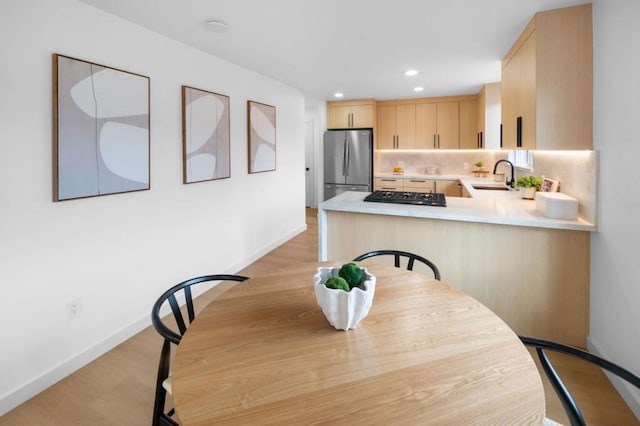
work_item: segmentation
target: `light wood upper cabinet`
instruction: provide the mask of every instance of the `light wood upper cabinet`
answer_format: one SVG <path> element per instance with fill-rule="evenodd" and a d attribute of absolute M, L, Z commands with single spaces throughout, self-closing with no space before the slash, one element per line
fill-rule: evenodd
<path fill-rule="evenodd" d="M 416 148 L 421 149 L 436 149 L 437 119 L 437 108 L 436 103 L 421 103 L 416 105 Z"/>
<path fill-rule="evenodd" d="M 377 145 L 378 149 L 412 149 L 416 148 L 415 139 L 416 108 L 415 104 L 401 104 L 399 105 L 379 105 L 377 109 Z"/>
<path fill-rule="evenodd" d="M 417 103 L 416 126 L 416 148 L 421 149 L 455 149 L 459 148 L 459 138 L 460 134 L 459 125 L 460 121 L 459 108 L 460 101 L 452 101 L 421 103 Z"/>
<path fill-rule="evenodd" d="M 500 138 L 502 117 L 501 116 L 501 82 L 486 83 L 478 93 L 477 110 L 477 139 L 479 147 L 483 149 L 501 149 L 501 144 Z"/>
<path fill-rule="evenodd" d="M 402 149 L 415 149 L 416 145 L 416 106 L 412 104 L 397 105 L 396 125 L 397 139 L 397 148 Z"/>
<path fill-rule="evenodd" d="M 372 99 L 364 99 L 362 100 L 334 101 L 327 102 L 327 129 L 333 129 L 362 128 L 375 128 L 375 101 Z"/>
<path fill-rule="evenodd" d="M 458 149 L 459 147 L 460 134 L 459 127 L 459 102 L 455 101 L 456 102 L 437 102 L 437 149 Z"/>
<path fill-rule="evenodd" d="M 473 135 L 468 138 L 475 140 L 477 95 L 462 95 L 447 97 L 404 99 L 379 101 L 375 104 L 377 109 L 376 134 L 376 145 L 378 149 L 459 149 L 461 131 Z M 461 122 L 460 107 L 463 102 L 469 102 L 465 106 L 465 114 Z"/>
<path fill-rule="evenodd" d="M 517 148 L 547 150 L 593 149 L 593 53 L 592 10 L 591 3 L 537 13 L 527 26 L 503 60 L 502 85 L 502 104 L 503 148 Z"/>
<path fill-rule="evenodd" d="M 462 149 L 469 149 L 484 148 L 481 144 L 480 135 L 478 128 L 478 101 L 474 100 L 470 100 L 466 101 L 460 101 L 459 110 L 460 117 L 459 121 L 460 135 L 459 147 Z"/>

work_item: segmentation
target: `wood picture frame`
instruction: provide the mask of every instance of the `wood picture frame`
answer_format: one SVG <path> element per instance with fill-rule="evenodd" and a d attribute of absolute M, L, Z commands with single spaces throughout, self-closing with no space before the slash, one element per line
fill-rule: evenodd
<path fill-rule="evenodd" d="M 53 200 L 59 201 L 146 190 L 150 190 L 150 78 L 142 75 L 59 54 L 53 54 Z"/>
<path fill-rule="evenodd" d="M 248 136 L 248 167 L 249 173 L 257 173 L 276 170 L 276 107 L 249 100 L 247 104 Z"/>
<path fill-rule="evenodd" d="M 559 187 L 559 182 L 560 181 L 544 177 L 541 187 L 541 192 L 557 192 Z"/>
<path fill-rule="evenodd" d="M 182 119 L 183 153 L 183 184 L 228 178 L 230 177 L 230 98 L 224 95 L 183 85 L 182 90 Z"/>

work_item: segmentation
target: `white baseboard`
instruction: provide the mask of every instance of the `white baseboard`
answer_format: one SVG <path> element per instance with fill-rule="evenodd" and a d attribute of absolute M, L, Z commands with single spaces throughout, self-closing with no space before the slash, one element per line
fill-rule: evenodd
<path fill-rule="evenodd" d="M 71 357 L 50 369 L 42 375 L 7 393 L 0 398 L 0 416 L 11 410 L 69 375 L 102 355 L 150 325 L 150 315 L 145 316 L 133 322 L 104 339 L 98 343 Z"/>
<path fill-rule="evenodd" d="M 150 325 L 150 315 L 146 314 L 94 345 L 60 363 L 38 377 L 6 393 L 0 397 L 0 416 L 6 413 L 74 372 L 138 333 Z M 233 274 L 248 266 L 266 254 L 307 229 L 306 224 L 263 248 L 232 267 L 222 272 Z"/>
<path fill-rule="evenodd" d="M 636 417 L 640 420 L 640 390 L 628 384 L 627 382 L 612 374 L 607 373 L 608 377 L 618 392 L 629 407 Z M 587 347 L 590 352 L 605 359 L 609 360 L 611 359 L 606 352 L 590 335 L 587 339 Z"/>

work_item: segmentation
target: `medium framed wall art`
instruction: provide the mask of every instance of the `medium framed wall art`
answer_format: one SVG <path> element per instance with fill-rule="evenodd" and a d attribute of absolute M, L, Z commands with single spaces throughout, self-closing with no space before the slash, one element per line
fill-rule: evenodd
<path fill-rule="evenodd" d="M 230 177 L 230 104 L 228 96 L 186 86 L 182 86 L 183 159 L 183 180 L 184 184 Z"/>
<path fill-rule="evenodd" d="M 59 201 L 150 189 L 150 113 L 149 108 L 150 78 L 141 75 L 54 53 L 53 58 L 53 201 Z"/>
<path fill-rule="evenodd" d="M 276 107 L 253 101 L 248 101 L 247 106 L 248 128 L 248 163 L 249 173 L 255 173 L 268 171 L 272 171 L 276 169 Z"/>

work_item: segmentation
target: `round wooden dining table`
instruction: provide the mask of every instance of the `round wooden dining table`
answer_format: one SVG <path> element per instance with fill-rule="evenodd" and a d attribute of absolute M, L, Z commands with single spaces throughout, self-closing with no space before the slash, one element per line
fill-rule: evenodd
<path fill-rule="evenodd" d="M 181 425 L 256 424 L 299 424 L 390 425 L 542 424 L 545 413 L 543 385 L 534 361 L 513 331 L 494 313 L 470 296 L 426 275 L 383 265 L 366 265 L 369 272 L 376 276 L 375 296 L 369 314 L 351 331 L 336 330 L 328 322 L 316 301 L 312 278 L 318 267 L 343 264 L 322 262 L 294 265 L 233 285 L 203 309 L 184 335 L 172 362 L 173 401 Z"/>

